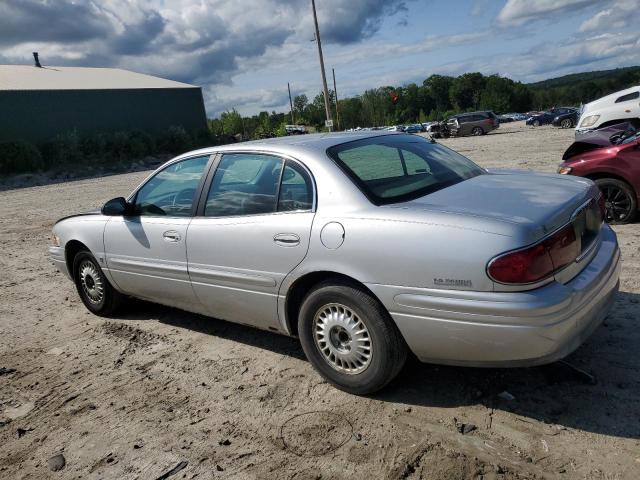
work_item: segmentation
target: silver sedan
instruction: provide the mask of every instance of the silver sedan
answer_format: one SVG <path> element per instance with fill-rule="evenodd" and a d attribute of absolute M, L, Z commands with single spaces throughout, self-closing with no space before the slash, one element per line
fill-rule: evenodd
<path fill-rule="evenodd" d="M 571 353 L 592 333 L 610 311 L 618 286 L 620 255 L 615 234 L 602 220 L 601 195 L 592 181 L 582 178 L 509 171 L 487 171 L 455 152 L 419 136 L 383 132 L 307 135 L 202 149 L 176 157 L 151 174 L 128 198 L 114 198 L 99 211 L 61 219 L 54 227 L 51 259 L 73 281 L 86 308 L 98 315 L 112 315 L 127 297 L 135 297 L 222 319 L 298 337 L 309 361 L 326 380 L 346 391 L 363 395 L 382 388 L 400 372 L 409 351 L 425 362 L 473 366 L 510 367 L 550 363 Z"/>

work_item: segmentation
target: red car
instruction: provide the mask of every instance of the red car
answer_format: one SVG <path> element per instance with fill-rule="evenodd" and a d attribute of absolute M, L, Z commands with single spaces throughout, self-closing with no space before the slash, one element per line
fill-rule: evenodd
<path fill-rule="evenodd" d="M 558 173 L 580 176 L 594 180 L 604 195 L 606 213 L 605 217 L 607 222 L 613 224 L 623 224 L 631 222 L 636 215 L 640 201 L 640 130 L 636 131 L 627 123 L 628 127 L 617 125 L 594 131 L 582 136 L 568 148 L 563 157 L 564 162 L 559 166 Z"/>

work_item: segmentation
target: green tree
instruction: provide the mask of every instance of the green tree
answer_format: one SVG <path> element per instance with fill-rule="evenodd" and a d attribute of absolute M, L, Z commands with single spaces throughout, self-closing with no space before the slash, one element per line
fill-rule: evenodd
<path fill-rule="evenodd" d="M 222 112 L 220 119 L 222 123 L 224 134 L 231 135 L 244 135 L 243 119 L 241 115 L 234 109 L 230 111 Z"/>
<path fill-rule="evenodd" d="M 451 109 L 452 105 L 451 104 L 449 92 L 454 80 L 453 77 L 438 75 L 432 75 L 423 82 L 427 94 L 431 96 L 434 102 L 437 112 L 444 112 Z"/>
<path fill-rule="evenodd" d="M 297 122 L 301 122 L 304 117 L 304 112 L 306 107 L 308 103 L 308 99 L 305 94 L 301 94 L 294 97 L 293 102 L 293 106 L 295 117 Z"/>
<path fill-rule="evenodd" d="M 453 82 L 449 90 L 449 97 L 453 105 L 460 111 L 467 111 L 473 109 L 477 109 L 480 102 L 480 98 L 485 85 L 485 78 L 481 73 L 476 72 L 472 73 L 466 73 L 456 78 Z"/>

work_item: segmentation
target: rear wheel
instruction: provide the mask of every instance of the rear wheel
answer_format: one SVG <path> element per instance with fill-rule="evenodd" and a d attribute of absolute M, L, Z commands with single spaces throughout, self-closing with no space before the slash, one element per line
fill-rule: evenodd
<path fill-rule="evenodd" d="M 571 119 L 563 119 L 561 122 L 561 127 L 564 128 L 571 128 L 573 127 L 573 123 Z"/>
<path fill-rule="evenodd" d="M 623 181 L 611 178 L 602 178 L 595 181 L 604 196 L 605 204 L 605 220 L 611 224 L 623 224 L 630 223 L 635 216 L 637 207 L 636 197 L 631 187 Z"/>
<path fill-rule="evenodd" d="M 407 347 L 399 331 L 382 305 L 368 292 L 355 285 L 345 282 L 338 281 L 319 285 L 307 295 L 300 309 L 298 324 L 298 331 L 303 349 L 309 361 L 324 378 L 338 388 L 352 394 L 369 394 L 381 389 L 397 376 L 406 361 Z"/>
<path fill-rule="evenodd" d="M 539 127 L 540 125 L 540 121 L 538 120 L 534 120 L 532 124 L 535 127 Z"/>
<path fill-rule="evenodd" d="M 484 134 L 484 130 L 480 127 L 474 127 L 471 132 L 472 135 L 475 136 L 479 136 Z"/>
<path fill-rule="evenodd" d="M 89 251 L 79 251 L 74 258 L 73 267 L 74 281 L 79 295 L 84 304 L 92 313 L 102 316 L 108 316 L 114 313 L 121 304 L 124 298 L 124 296 L 118 292 L 111 286 L 97 262 L 94 256 Z"/>

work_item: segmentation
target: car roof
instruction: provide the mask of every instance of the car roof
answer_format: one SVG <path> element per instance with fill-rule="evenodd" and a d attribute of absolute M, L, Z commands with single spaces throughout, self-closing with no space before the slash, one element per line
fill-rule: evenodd
<path fill-rule="evenodd" d="M 181 158 L 201 154 L 209 154 L 214 152 L 237 151 L 262 151 L 286 154 L 294 154 L 298 152 L 325 151 L 333 146 L 353 141 L 382 136 L 399 135 L 410 135 L 402 132 L 396 132 L 384 130 L 369 130 L 365 131 L 343 132 L 336 132 L 288 136 L 265 139 L 208 147 L 186 153 L 176 158 Z"/>
<path fill-rule="evenodd" d="M 491 111 L 486 110 L 488 111 L 479 111 L 467 112 L 459 114 L 454 115 L 454 117 L 458 117 L 462 116 L 478 114 L 487 114 L 491 112 Z"/>

